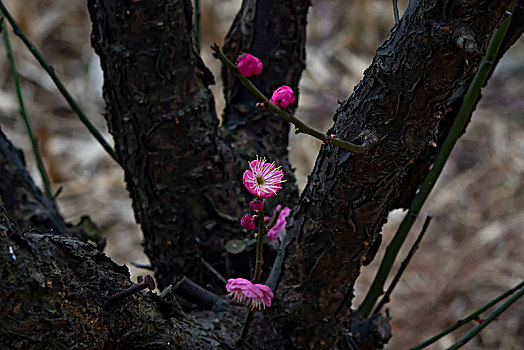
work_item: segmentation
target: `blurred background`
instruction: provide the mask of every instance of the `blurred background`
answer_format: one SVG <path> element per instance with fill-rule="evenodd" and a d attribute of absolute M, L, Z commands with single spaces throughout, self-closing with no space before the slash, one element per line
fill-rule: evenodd
<path fill-rule="evenodd" d="M 434 191 L 424 208 L 401 257 L 405 255 L 427 215 L 434 216 L 425 238 L 395 291 L 388 307 L 392 319 L 393 337 L 386 349 L 406 349 L 437 333 L 521 281 L 524 274 L 524 40 L 521 39 L 502 60 L 487 87 L 465 135 L 461 138 Z M 150 272 L 132 267 L 129 263 L 149 264 L 141 248 L 141 232 L 135 223 L 122 172 L 91 136 L 70 109 L 50 79 L 22 43 L 9 29 L 28 113 L 38 138 L 54 191 L 64 188 L 58 199 L 60 210 L 67 220 L 77 223 L 82 215 L 89 215 L 102 231 L 108 241 L 106 253 L 118 263 L 130 266 L 133 277 Z M 386 0 L 313 0 L 309 16 L 307 56 L 307 68 L 302 77 L 297 116 L 320 130 L 327 130 L 339 100 L 347 98 L 369 64 L 376 49 L 387 37 L 394 23 L 391 2 Z M 91 26 L 85 0 L 4 0 L 6 4 L 32 42 L 39 48 L 94 124 L 112 141 L 103 119 L 102 76 L 98 59 L 90 45 Z M 24 150 L 28 167 L 38 184 L 40 179 L 18 106 L 4 46 L 0 44 L 0 125 L 13 143 Z M 463 348 L 524 350 L 524 300 L 520 300 Z M 219 81 L 219 63 L 211 57 L 208 47 L 213 42 L 221 43 L 240 5 L 240 0 L 202 0 L 202 36 L 204 60 Z M 320 143 L 311 137 L 291 134 L 291 160 L 297 171 L 297 179 L 302 190 L 314 163 Z M 364 269 L 356 285 L 356 304 L 361 300 L 371 282 L 384 250 L 405 213 L 393 211 L 383 231 L 385 241 L 373 263 Z M 430 349 L 445 349 L 473 325 L 468 325 L 437 343 Z M 218 114 L 223 109 L 220 81 L 214 88 Z M 402 13 L 408 1 L 398 1 Z"/>

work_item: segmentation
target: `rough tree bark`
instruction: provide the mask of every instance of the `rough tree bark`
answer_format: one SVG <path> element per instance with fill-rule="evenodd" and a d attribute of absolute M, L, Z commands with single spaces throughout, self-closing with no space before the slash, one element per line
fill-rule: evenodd
<path fill-rule="evenodd" d="M 415 191 L 419 181 L 405 181 L 410 170 L 428 168 L 432 157 L 423 157 L 453 113 L 444 113 L 469 82 L 482 57 L 492 31 L 502 22 L 509 1 L 412 1 L 404 16 L 377 54 L 352 96 L 337 109 L 331 133 L 354 143 L 372 142 L 373 146 L 369 154 L 357 155 L 329 145 L 322 148 L 311 177 L 296 207 L 269 283 L 278 287 L 273 306 L 258 318 L 249 343 L 259 348 L 333 348 L 340 339 L 353 337 L 344 329 L 357 330 L 355 319 L 347 316 L 351 306 L 353 285 L 363 262 L 370 260 L 369 252 L 390 209 L 402 205 L 403 194 Z M 223 241 L 240 235 L 237 220 L 248 199 L 238 180 L 251 145 L 258 153 L 271 153 L 286 165 L 287 128 L 265 111 L 253 111 L 252 98 L 225 72 L 227 106 L 224 117 L 225 127 L 219 129 L 212 96 L 207 86 L 213 80 L 193 46 L 190 0 L 132 2 L 89 0 L 88 4 L 93 23 L 93 45 L 101 58 L 105 79 L 104 91 L 108 123 L 124 168 L 136 216 L 144 232 L 146 249 L 162 289 L 184 275 L 218 291 L 222 287 L 201 264 L 202 256 L 224 272 Z M 107 304 L 106 296 L 129 285 L 127 271 L 111 262 L 95 248 L 68 237 L 18 230 L 0 212 L 2 300 L 0 340 L 10 346 L 35 347 L 40 340 L 52 346 L 69 347 L 73 344 L 98 348 L 141 348 L 145 347 L 216 348 L 231 347 L 240 330 L 241 309 L 219 302 L 212 309 L 192 313 L 199 321 L 181 313 L 168 288 L 163 298 L 143 292 L 117 305 Z M 287 6 L 279 1 L 245 1 L 227 39 L 230 57 L 243 50 L 260 50 L 272 78 L 256 79 L 266 93 L 281 83 L 297 84 L 303 65 L 303 47 L 308 1 L 293 1 Z M 17 153 L 1 136 L 0 171 L 2 175 L 17 173 L 24 165 L 12 155 Z M 31 196 L 17 197 L 0 186 L 10 208 L 23 207 L 39 195 L 28 176 L 23 178 Z M 384 339 L 372 339 L 364 345 L 362 336 L 337 345 L 342 348 L 377 348 Z M 293 20 L 270 33 L 266 42 L 260 37 L 260 27 L 284 21 L 287 15 Z M 49 220 L 39 225 L 43 233 L 56 226 Z M 57 328 L 34 328 L 39 324 L 51 324 Z M 284 196 L 292 204 L 294 189 Z M 522 21 L 512 35 L 520 36 Z M 284 69 L 277 62 L 295 63 Z"/>
<path fill-rule="evenodd" d="M 399 196 L 399 185 L 413 162 L 436 138 L 439 123 L 453 94 L 473 76 L 484 53 L 491 33 L 502 22 L 510 1 L 492 2 L 488 1 L 456 2 L 443 1 L 421 2 L 414 1 L 410 3 L 401 21 L 393 30 L 387 41 L 378 49 L 373 61 L 351 97 L 340 106 L 334 117 L 335 124 L 329 132 L 353 143 L 374 142 L 374 149 L 368 154 L 356 155 L 330 145 L 325 146 L 321 149 L 312 174 L 299 202 L 288 231 L 282 274 L 277 287 L 276 307 L 270 310 L 276 328 L 280 326 L 298 347 L 318 346 L 331 347 L 338 340 L 341 323 L 351 306 L 353 286 L 372 243 L 378 236 L 390 210 Z"/>

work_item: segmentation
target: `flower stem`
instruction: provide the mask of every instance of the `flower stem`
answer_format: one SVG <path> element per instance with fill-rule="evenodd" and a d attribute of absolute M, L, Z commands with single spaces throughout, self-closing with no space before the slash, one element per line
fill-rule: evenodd
<path fill-rule="evenodd" d="M 248 312 L 246 320 L 244 324 L 244 325 L 241 336 L 240 337 L 237 341 L 237 345 L 240 345 L 244 343 L 249 331 L 254 315 L 255 310 L 254 309 L 250 309 Z"/>
<path fill-rule="evenodd" d="M 465 324 L 473 320 L 477 319 L 477 317 L 485 311 L 489 309 L 493 306 L 509 296 L 519 290 L 524 290 L 524 281 L 521 283 L 492 300 L 477 310 L 466 317 L 458 321 L 443 331 L 429 339 L 418 345 L 409 350 L 419 350 L 424 348 L 430 345 L 446 335 L 450 333 Z M 482 322 L 482 323 L 486 323 L 487 319 Z M 515 301 L 516 299 L 512 300 Z"/>
<path fill-rule="evenodd" d="M 400 249 L 406 238 L 422 207 L 437 181 L 448 158 L 455 144 L 462 133 L 476 103 L 479 93 L 487 78 L 492 68 L 499 49 L 508 27 L 512 16 L 510 15 L 501 25 L 494 33 L 489 43 L 486 54 L 480 64 L 479 68 L 472 81 L 465 96 L 457 116 L 431 169 L 421 185 L 419 190 L 412 202 L 408 211 L 400 225 L 393 239 L 387 248 L 383 259 L 373 282 L 367 294 L 358 311 L 360 315 L 366 318 L 369 317 L 374 305 L 379 297 L 383 294 L 383 287 L 390 272 Z M 511 3 L 509 10 L 512 13 L 515 7 L 516 0 Z"/>
<path fill-rule="evenodd" d="M 52 201 L 54 201 L 49 179 L 44 166 L 38 147 L 38 143 L 35 137 L 28 117 L 26 112 L 25 105 L 21 89 L 18 71 L 17 70 L 5 22 L 2 21 L 1 28 L 6 49 L 12 77 L 13 77 L 15 87 L 18 99 L 20 109 L 20 113 L 23 119 L 31 142 L 32 148 L 42 180 L 44 189 L 46 196 Z M 0 15 L 3 13 L 0 10 Z"/>
<path fill-rule="evenodd" d="M 11 25 L 15 34 L 22 40 L 29 50 L 48 74 L 73 111 L 77 114 L 82 123 L 86 126 L 89 131 L 97 140 L 106 151 L 116 162 L 120 164 L 117 156 L 114 150 L 107 142 L 104 138 L 83 112 L 77 103 L 67 90 L 54 71 L 54 69 L 46 62 L 41 54 L 25 35 L 22 31 L 1 0 L 0 1 L 0 9 Z"/>
<path fill-rule="evenodd" d="M 218 44 L 215 44 L 210 47 L 214 52 L 215 57 L 221 60 L 227 67 L 231 69 L 244 86 L 253 94 L 266 104 L 269 108 L 285 120 L 293 124 L 298 130 L 298 131 L 312 136 L 320 140 L 348 150 L 354 153 L 367 153 L 367 145 L 359 145 L 353 144 L 336 137 L 331 138 L 301 121 L 272 103 L 269 100 L 251 81 L 239 73 L 237 67 L 227 58 Z"/>
<path fill-rule="evenodd" d="M 261 275 L 263 263 L 263 252 L 264 238 L 266 234 L 265 224 L 264 219 L 264 210 L 262 209 L 259 213 L 258 224 L 259 228 L 258 229 L 257 245 L 256 256 L 256 265 L 254 277 L 253 282 L 255 283 L 259 283 Z"/>
<path fill-rule="evenodd" d="M 264 210 L 262 209 L 258 214 L 258 220 L 259 230 L 257 239 L 256 262 L 255 275 L 254 273 L 253 283 L 259 283 L 261 275 L 263 263 L 263 252 L 264 238 L 266 234 L 264 218 Z M 245 340 L 248 334 L 250 326 L 254 316 L 255 309 L 251 308 L 248 313 L 243 329 L 242 333 L 239 339 L 237 340 L 237 344 L 242 344 Z"/>

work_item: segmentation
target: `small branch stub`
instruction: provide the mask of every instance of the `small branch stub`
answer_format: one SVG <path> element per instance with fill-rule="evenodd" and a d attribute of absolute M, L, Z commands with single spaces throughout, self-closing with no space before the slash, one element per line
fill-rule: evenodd
<path fill-rule="evenodd" d="M 150 290 L 154 290 L 156 287 L 153 277 L 149 275 L 146 275 L 143 281 L 128 288 L 110 296 L 107 298 L 112 302 L 116 302 L 147 288 Z"/>

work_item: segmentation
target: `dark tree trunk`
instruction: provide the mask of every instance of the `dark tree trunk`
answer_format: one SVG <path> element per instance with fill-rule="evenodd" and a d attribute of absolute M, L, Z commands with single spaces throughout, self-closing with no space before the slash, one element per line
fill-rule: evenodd
<path fill-rule="evenodd" d="M 202 256 L 211 262 L 220 261 L 223 254 L 223 240 L 235 233 L 240 213 L 236 198 L 242 198 L 239 187 L 230 186 L 238 181 L 230 175 L 241 166 L 236 163 L 231 151 L 221 141 L 212 93 L 207 89 L 213 78 L 196 51 L 192 37 L 192 19 L 190 0 L 158 0 L 139 2 L 106 1 L 90 0 L 88 4 L 93 24 L 92 44 L 100 56 L 105 77 L 104 95 L 107 105 L 107 119 L 110 131 L 114 137 L 118 154 L 124 167 L 127 186 L 133 200 L 135 216 L 144 233 L 145 251 L 150 259 L 160 286 L 165 287 L 184 274 L 197 281 L 213 281 L 215 277 L 205 271 L 201 262 Z"/>
<path fill-rule="evenodd" d="M 443 1 L 421 2 L 413 1 L 383 46 L 378 49 L 373 61 L 351 97 L 340 106 L 334 117 L 335 124 L 329 132 L 353 143 L 373 142 L 374 148 L 367 154 L 357 155 L 331 145 L 322 147 L 311 176 L 297 207 L 285 241 L 286 250 L 275 300 L 276 306 L 269 311 L 276 327 L 281 327 L 281 334 L 288 334 L 297 347 L 332 347 L 339 337 L 342 320 L 349 310 L 353 296 L 353 286 L 368 252 L 380 233 L 382 226 L 400 194 L 399 186 L 413 162 L 436 138 L 441 117 L 447 109 L 449 100 L 457 90 L 466 84 L 474 74 L 483 56 L 491 34 L 504 18 L 510 1 L 490 2 L 453 2 Z M 468 41 L 472 46 L 464 48 L 460 44 Z"/>

